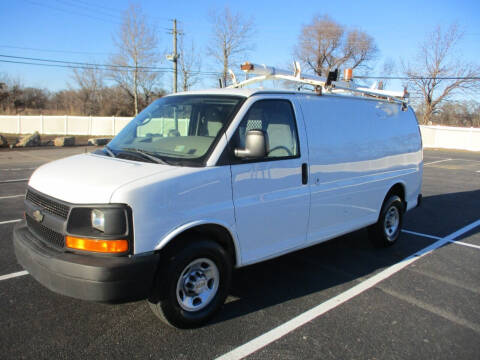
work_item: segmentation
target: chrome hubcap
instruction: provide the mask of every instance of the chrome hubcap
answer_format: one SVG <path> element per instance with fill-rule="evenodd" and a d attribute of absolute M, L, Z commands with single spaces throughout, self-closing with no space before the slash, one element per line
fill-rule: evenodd
<path fill-rule="evenodd" d="M 201 258 L 193 261 L 185 267 L 180 276 L 177 283 L 176 292 L 178 303 L 184 310 L 191 311 L 197 311 L 202 309 L 210 303 L 216 294 L 219 286 L 219 272 L 217 267 L 214 262 L 206 258 Z"/>
<path fill-rule="evenodd" d="M 400 215 L 398 210 L 397 207 L 393 206 L 388 209 L 388 210 L 385 217 L 384 224 L 384 230 L 388 237 L 390 237 L 397 232 L 399 227 L 400 221 Z"/>

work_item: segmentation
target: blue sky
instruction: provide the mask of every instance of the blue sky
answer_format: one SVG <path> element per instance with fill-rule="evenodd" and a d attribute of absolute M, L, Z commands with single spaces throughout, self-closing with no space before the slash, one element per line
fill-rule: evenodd
<path fill-rule="evenodd" d="M 380 52 L 377 62 L 379 68 L 385 59 L 392 59 L 398 64 L 401 58 L 408 60 L 414 54 L 418 44 L 437 25 L 448 25 L 456 21 L 465 32 L 460 52 L 466 61 L 477 62 L 480 54 L 480 1 L 419 1 L 320 1 L 249 0 L 233 1 L 175 1 L 154 0 L 135 2 L 141 5 L 150 22 L 155 23 L 160 37 L 160 50 L 171 51 L 171 36 L 167 34 L 172 18 L 177 18 L 186 37 L 194 41 L 197 49 L 204 50 L 211 34 L 211 24 L 208 19 L 210 10 L 221 9 L 227 5 L 231 10 L 240 12 L 245 17 L 253 17 L 256 24 L 255 49 L 247 59 L 253 62 L 285 67 L 293 59 L 292 53 L 302 26 L 310 22 L 315 14 L 327 14 L 340 23 L 348 27 L 355 27 L 367 32 L 375 39 Z M 7 55 L 44 58 L 71 61 L 107 63 L 109 54 L 115 51 L 112 35 L 120 26 L 122 12 L 126 9 L 131 1 L 123 0 L 112 1 L 88 0 L 0 0 L 0 55 Z M 24 85 L 57 90 L 67 88 L 69 84 L 74 85 L 71 76 L 71 70 L 14 64 L 0 63 L 0 72 L 21 80 Z M 206 56 L 202 62 L 202 71 L 215 71 L 220 70 Z M 163 88 L 171 92 L 171 79 L 168 74 L 163 76 Z M 214 85 L 211 80 L 206 80 L 199 86 L 206 87 Z M 165 60 L 162 66 L 169 67 L 170 63 Z M 381 75 L 377 69 L 370 75 Z M 29 50 L 23 48 L 42 49 Z"/>

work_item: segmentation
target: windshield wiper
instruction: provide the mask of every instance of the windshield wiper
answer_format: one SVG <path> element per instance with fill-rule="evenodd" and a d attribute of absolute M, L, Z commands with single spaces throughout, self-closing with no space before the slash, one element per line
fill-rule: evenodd
<path fill-rule="evenodd" d="M 103 147 L 105 148 L 104 149 L 108 154 L 109 156 L 114 158 L 116 157 L 115 155 L 107 145 Z"/>
<path fill-rule="evenodd" d="M 151 153 L 135 148 L 123 148 L 119 150 L 122 151 L 123 151 L 136 153 L 142 155 L 143 157 L 148 159 L 152 161 L 153 162 L 161 164 L 168 165 L 168 162 L 165 161 L 157 156 L 151 154 Z"/>

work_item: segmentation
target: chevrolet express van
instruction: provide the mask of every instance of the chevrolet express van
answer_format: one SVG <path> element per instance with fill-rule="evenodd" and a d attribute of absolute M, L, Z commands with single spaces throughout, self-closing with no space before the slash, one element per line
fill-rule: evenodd
<path fill-rule="evenodd" d="M 25 221 L 14 229 L 14 245 L 18 261 L 38 282 L 55 292 L 76 298 L 101 302 L 119 302 L 146 298 L 154 313 L 169 324 L 179 327 L 196 327 L 205 323 L 220 309 L 228 293 L 232 270 L 269 259 L 337 237 L 367 226 L 373 241 L 379 246 L 391 246 L 399 238 L 404 213 L 420 204 L 423 162 L 422 143 L 416 118 L 412 109 L 401 104 L 373 98 L 329 94 L 243 89 L 219 89 L 208 91 L 198 91 L 166 96 L 155 101 L 138 115 L 103 149 L 54 161 L 37 168 L 29 181 L 25 201 Z"/>

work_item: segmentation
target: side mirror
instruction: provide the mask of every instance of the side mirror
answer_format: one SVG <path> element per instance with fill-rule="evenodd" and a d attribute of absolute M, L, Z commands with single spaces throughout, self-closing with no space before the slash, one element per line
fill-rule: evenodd
<path fill-rule="evenodd" d="M 235 149 L 234 152 L 236 157 L 241 158 L 264 158 L 267 154 L 267 146 L 264 132 L 261 130 L 249 130 L 246 135 L 245 149 Z"/>

